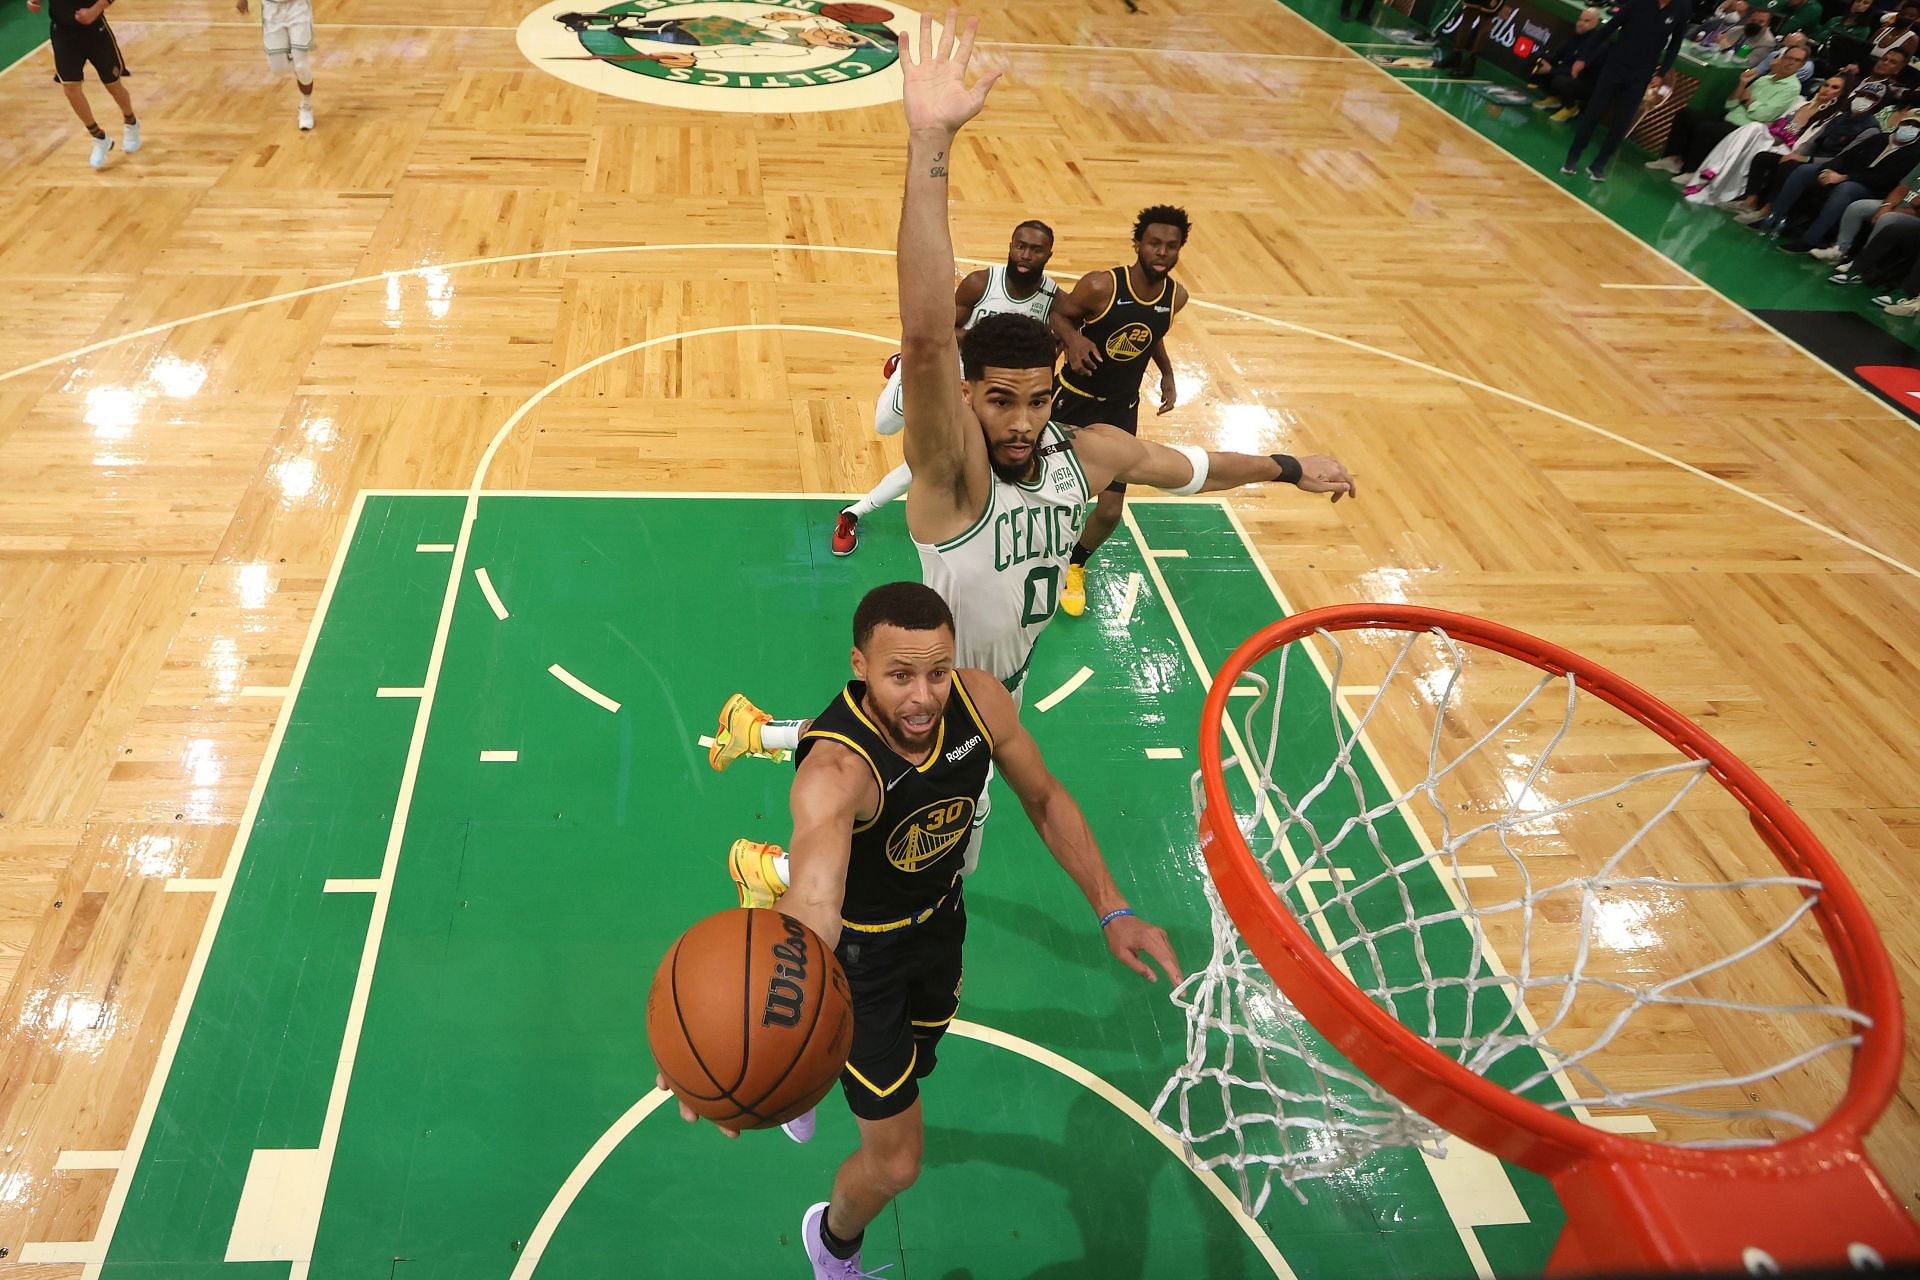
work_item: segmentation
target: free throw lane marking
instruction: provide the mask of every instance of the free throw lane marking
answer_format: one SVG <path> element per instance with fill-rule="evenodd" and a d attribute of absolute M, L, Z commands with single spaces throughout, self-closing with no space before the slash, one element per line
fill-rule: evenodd
<path fill-rule="evenodd" d="M 496 618 L 503 621 L 509 618 L 509 612 L 502 602 L 491 581 L 487 569 L 483 566 L 475 569 L 475 576 L 481 590 Z"/>
<path fill-rule="evenodd" d="M 499 763 L 516 762 L 518 758 L 518 750 L 482 750 L 480 754 L 480 761 L 484 763 Z"/>
<path fill-rule="evenodd" d="M 1079 670 L 1058 688 L 1035 704 L 1036 711 L 1045 713 L 1068 697 L 1090 678 L 1093 673 L 1090 667 L 1082 666 Z"/>
<path fill-rule="evenodd" d="M 548 668 L 550 674 L 584 697 L 611 712 L 619 712 L 621 703 L 599 692 L 556 663 Z"/>
<path fill-rule="evenodd" d="M 1124 627 L 1130 624 L 1144 579 L 1143 575 L 1137 571 L 1129 574 L 1119 618 L 1119 625 Z"/>

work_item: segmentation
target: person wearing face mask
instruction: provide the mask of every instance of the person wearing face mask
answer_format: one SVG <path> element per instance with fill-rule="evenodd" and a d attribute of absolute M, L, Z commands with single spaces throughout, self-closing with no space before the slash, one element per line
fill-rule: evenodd
<path fill-rule="evenodd" d="M 1688 185 L 1709 151 L 1725 137 L 1746 124 L 1769 124 L 1790 112 L 1801 100 L 1798 72 L 1807 57 L 1805 48 L 1794 47 L 1783 50 L 1770 75 L 1751 69 L 1743 73 L 1733 93 L 1725 101 L 1719 114 L 1701 107 L 1689 107 L 1673 118 L 1663 157 L 1646 163 L 1646 169 L 1674 174 L 1681 185 Z"/>
<path fill-rule="evenodd" d="M 1737 202 L 1746 188 L 1754 157 L 1768 152 L 1783 153 L 1811 131 L 1849 110 L 1848 82 L 1837 74 L 1822 81 L 1813 98 L 1770 124 L 1751 123 L 1731 132 L 1705 156 L 1686 191 L 1687 202 L 1699 205 L 1727 206 Z M 1861 100 L 1860 114 L 1870 112 L 1871 100 Z"/>
<path fill-rule="evenodd" d="M 1876 59 L 1897 48 L 1910 56 L 1920 51 L 1920 0 L 1904 0 L 1897 11 L 1884 16 L 1870 47 L 1870 55 Z"/>
<path fill-rule="evenodd" d="M 1904 111 L 1894 121 L 1891 135 L 1864 135 L 1823 165 L 1805 164 L 1788 178 L 1769 218 L 1754 226 L 1776 236 L 1792 224 L 1795 209 L 1805 199 L 1821 198 L 1820 208 L 1811 225 L 1796 239 L 1781 246 L 1788 252 L 1804 253 L 1830 242 L 1848 205 L 1865 196 L 1884 198 L 1920 163 L 1920 119 Z"/>
<path fill-rule="evenodd" d="M 1771 29 L 1772 15 L 1764 10 L 1757 9 L 1750 12 L 1742 25 L 1725 29 L 1711 41 L 1710 46 L 1716 53 L 1733 57 L 1744 58 L 1749 66 L 1756 66 L 1770 54 L 1778 42 Z"/>
<path fill-rule="evenodd" d="M 1751 160 L 1743 208 L 1735 220 L 1745 225 L 1756 225 L 1768 218 L 1787 180 L 1796 172 L 1809 165 L 1819 167 L 1862 138 L 1883 133 L 1875 114 L 1882 102 L 1874 86 L 1864 83 L 1851 90 L 1844 112 L 1833 114 L 1804 131 L 1788 151 L 1756 153 Z"/>

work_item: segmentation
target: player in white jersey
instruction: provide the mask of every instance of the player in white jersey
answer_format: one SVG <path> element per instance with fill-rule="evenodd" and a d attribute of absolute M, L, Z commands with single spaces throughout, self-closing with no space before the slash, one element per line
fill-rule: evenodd
<path fill-rule="evenodd" d="M 980 110 L 996 73 L 965 86 L 974 22 L 957 36 L 951 25 L 934 51 L 931 16 L 923 16 L 917 60 L 906 69 L 909 140 L 906 194 L 897 253 L 906 416 L 905 448 L 912 475 L 906 518 L 930 585 L 940 588 L 956 618 L 956 664 L 983 668 L 1017 693 L 1036 639 L 1057 608 L 1058 588 L 1091 497 L 1116 481 L 1150 485 L 1181 496 L 1280 481 L 1338 499 L 1356 492 L 1353 477 L 1334 457 L 1227 453 L 1143 440 L 1104 423 L 1081 427 L 1068 439 L 1049 421 L 1057 350 L 1050 329 L 1027 315 L 993 315 L 974 325 L 959 342 L 959 370 L 946 290 L 955 264 L 948 222 L 948 174 L 956 133 Z M 737 692 L 724 704 L 708 762 L 718 770 L 747 753 L 779 758 L 794 749 L 805 721 L 776 722 Z M 746 905 L 770 906 L 787 884 L 778 849 L 741 841 L 730 852 L 730 865 Z M 968 872 L 977 863 L 982 804 L 966 857 Z"/>
<path fill-rule="evenodd" d="M 270 68 L 277 73 L 292 72 L 300 93 L 298 120 L 300 130 L 313 130 L 314 120 L 311 98 L 314 86 L 314 78 L 311 67 L 311 54 L 314 47 L 314 21 L 310 0 L 261 0 L 263 41 Z M 249 0 L 236 0 L 235 9 L 242 14 L 249 12 Z"/>
<path fill-rule="evenodd" d="M 975 270 L 967 275 L 955 289 L 955 340 L 980 319 L 993 314 L 1026 314 L 1046 324 L 1059 288 L 1044 273 L 1052 254 L 1055 233 L 1040 220 L 1026 220 L 1013 229 L 1006 266 Z M 841 511 L 830 544 L 836 556 L 850 555 L 859 545 L 858 520 L 906 494 L 910 481 L 910 468 L 904 463 L 890 471 L 866 496 Z M 884 437 L 896 434 L 905 426 L 904 396 L 899 369 L 900 355 L 896 352 L 886 364 L 887 382 L 876 404 L 875 431 Z"/>

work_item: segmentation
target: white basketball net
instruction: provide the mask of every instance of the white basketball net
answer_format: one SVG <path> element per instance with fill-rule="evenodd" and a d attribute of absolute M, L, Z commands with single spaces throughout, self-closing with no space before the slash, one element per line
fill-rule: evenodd
<path fill-rule="evenodd" d="M 1657 1138 L 1692 1145 L 1765 1145 L 1815 1126 L 1757 1084 L 1787 1074 L 1836 1099 L 1848 1057 L 1813 1061 L 1858 1043 L 1866 1017 L 1780 975 L 1781 951 L 1827 956 L 1807 917 L 1821 885 L 1785 874 L 1729 878 L 1719 865 L 1762 849 L 1734 800 L 1719 786 L 1699 789 L 1708 768 L 1561 678 L 1433 632 L 1314 632 L 1333 657 L 1316 673 L 1305 642 L 1281 647 L 1237 682 L 1249 696 L 1240 739 L 1225 766 L 1241 830 L 1283 903 L 1368 996 L 1454 1060 L 1547 1107 L 1589 1120 L 1589 1107 L 1660 1117 Z M 1304 1201 L 1298 1182 L 1352 1168 L 1383 1148 L 1407 1147 L 1442 1157 L 1446 1134 L 1368 1079 L 1330 1048 L 1270 980 L 1205 879 L 1213 933 L 1212 959 L 1174 992 L 1188 1019 L 1187 1058 L 1158 1095 L 1153 1112 L 1199 1167 L 1232 1169 L 1245 1210 L 1258 1214 L 1278 1178 Z M 1671 1070 L 1646 1083 L 1644 1038 L 1672 1035 L 1678 1018 L 1741 1044 L 1738 1069 L 1675 1082 Z M 1408 732 L 1389 704 L 1432 715 L 1425 736 L 1425 778 L 1394 795 L 1382 784 L 1363 735 Z M 1633 750 L 1661 761 L 1632 773 L 1557 760 L 1579 748 L 1595 709 L 1633 731 Z M 1488 670 L 1519 701 L 1496 719 L 1474 718 L 1461 694 L 1471 652 L 1476 678 Z M 1639 972 L 1634 927 L 1697 921 L 1704 937 L 1654 938 L 1664 972 Z M 1386 669 L 1377 686 L 1347 689 L 1344 643 Z M 1754 995 L 1789 987 L 1807 1002 L 1769 1004 Z M 1637 1057 L 1609 1055 L 1624 1037 L 1644 1051 Z M 1549 800 L 1542 791 L 1571 785 L 1580 793 Z M 1745 834 L 1745 847 L 1728 859 L 1730 834 Z"/>

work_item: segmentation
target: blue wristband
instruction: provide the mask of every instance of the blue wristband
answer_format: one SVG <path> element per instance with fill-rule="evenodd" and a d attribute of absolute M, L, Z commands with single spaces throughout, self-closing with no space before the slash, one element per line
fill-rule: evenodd
<path fill-rule="evenodd" d="M 1115 920 L 1122 917 L 1130 917 L 1136 915 L 1128 906 L 1113 910 L 1100 918 L 1100 926 L 1103 930 Z"/>

